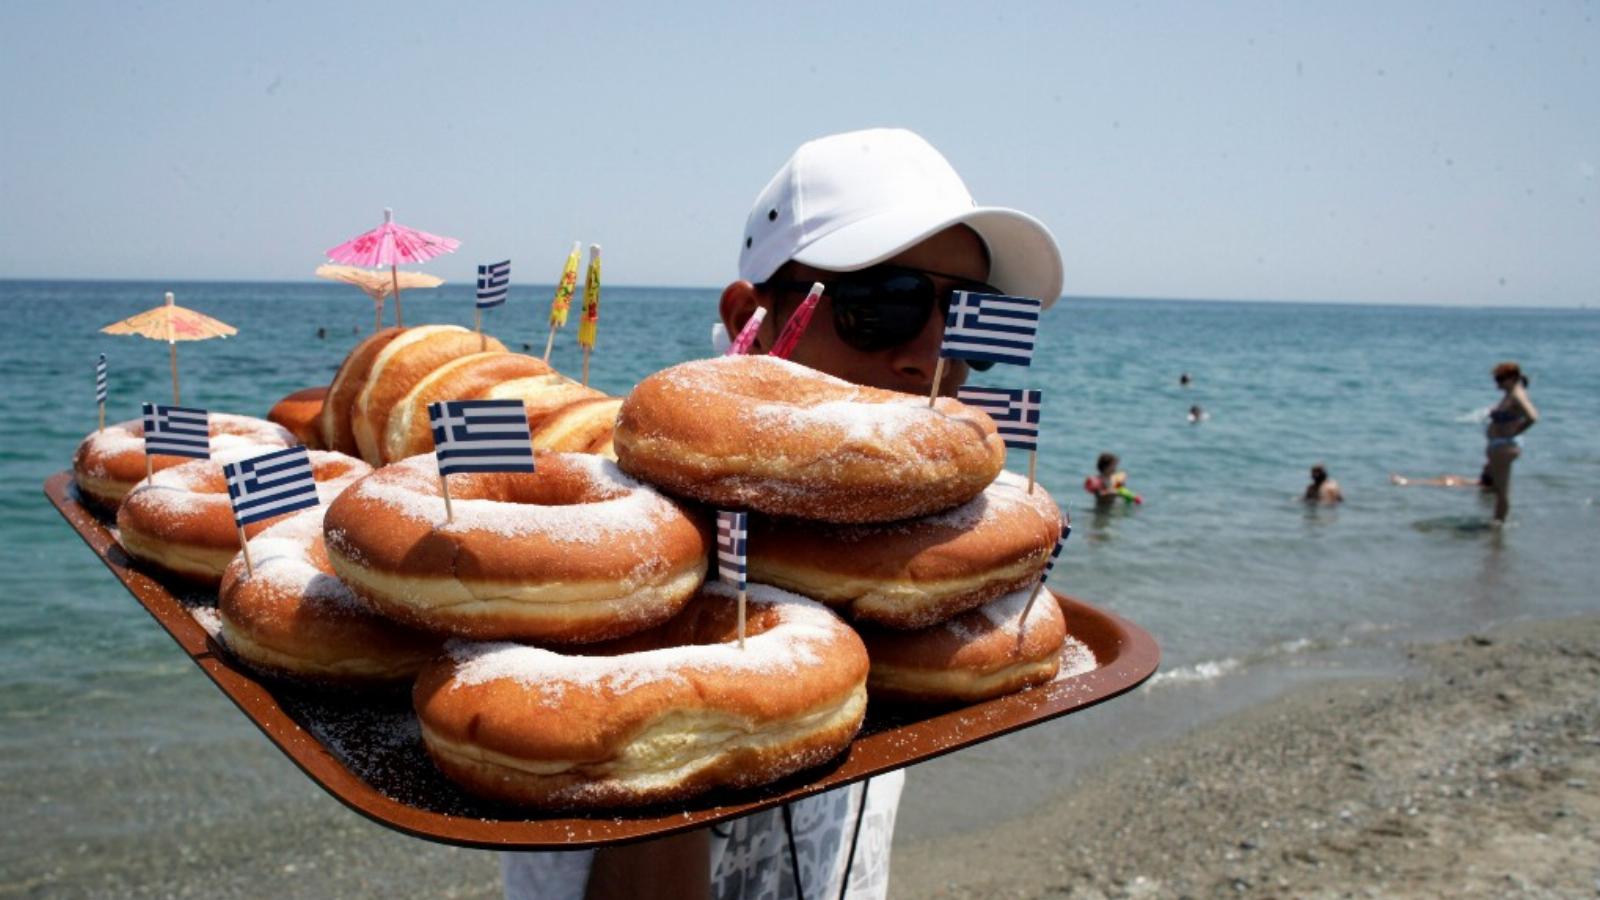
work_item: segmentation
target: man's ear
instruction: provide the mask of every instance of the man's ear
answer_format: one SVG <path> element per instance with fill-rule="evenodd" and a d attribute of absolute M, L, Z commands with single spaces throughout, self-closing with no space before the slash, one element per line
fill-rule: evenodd
<path fill-rule="evenodd" d="M 751 282 L 740 280 L 726 286 L 721 296 L 719 307 L 721 319 L 731 338 L 736 338 L 756 308 L 763 306 L 760 296 Z M 770 347 L 773 326 L 769 309 L 768 320 L 763 322 L 751 349 L 752 353 L 764 353 Z"/>

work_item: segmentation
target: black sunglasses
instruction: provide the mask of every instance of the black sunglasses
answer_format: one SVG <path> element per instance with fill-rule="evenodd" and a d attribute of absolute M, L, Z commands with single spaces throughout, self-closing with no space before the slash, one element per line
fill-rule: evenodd
<path fill-rule="evenodd" d="M 831 304 L 834 328 L 841 340 L 858 351 L 875 352 L 900 346 L 914 339 L 925 327 L 936 304 L 942 318 L 948 315 L 951 292 L 958 290 L 989 294 L 1001 293 L 996 288 L 981 282 L 941 273 L 890 265 L 881 265 L 853 272 L 830 273 L 824 282 Z M 766 290 L 808 291 L 813 281 L 770 280 L 758 286 Z M 980 360 L 968 360 L 969 366 L 977 371 L 987 370 L 993 363 Z M 936 278 L 947 283 L 942 287 L 935 282 Z"/>

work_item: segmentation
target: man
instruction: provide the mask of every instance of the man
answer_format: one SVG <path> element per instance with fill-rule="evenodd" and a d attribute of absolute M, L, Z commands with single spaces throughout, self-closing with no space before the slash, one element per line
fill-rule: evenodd
<path fill-rule="evenodd" d="M 790 359 L 856 383 L 926 396 L 931 390 L 951 290 L 967 289 L 1034 297 L 1051 306 L 1062 289 L 1062 263 L 1052 234 L 1034 218 L 1013 210 L 976 206 L 964 184 L 946 160 L 922 138 L 904 129 L 874 129 L 830 136 L 803 144 L 759 194 L 740 240 L 739 275 L 721 294 L 719 313 L 725 331 L 736 335 L 759 306 L 768 310 L 751 352 L 766 353 L 813 281 L 823 281 L 826 291 Z M 887 893 L 890 840 L 905 774 L 898 772 L 731 821 L 716 828 L 648 844 L 581 854 L 505 855 L 507 897 L 705 896 L 708 881 L 712 897 L 883 898 Z M 966 378 L 968 366 L 952 359 L 945 366 L 939 392 L 952 395 Z M 555 884 L 592 869 L 585 892 L 563 893 Z"/>

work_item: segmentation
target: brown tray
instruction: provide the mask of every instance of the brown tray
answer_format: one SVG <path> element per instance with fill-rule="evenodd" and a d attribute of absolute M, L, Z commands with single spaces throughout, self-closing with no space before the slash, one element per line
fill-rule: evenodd
<path fill-rule="evenodd" d="M 842 758 L 758 791 L 722 792 L 676 806 L 584 814 L 540 814 L 487 803 L 469 796 L 441 777 L 425 755 L 406 692 L 360 697 L 267 681 L 239 664 L 210 638 L 193 613 L 216 605 L 215 594 L 198 592 L 138 570 L 102 520 L 81 504 L 69 470 L 48 478 L 44 493 L 74 529 L 184 652 L 284 754 L 325 790 L 357 812 L 382 825 L 421 838 L 449 844 L 490 849 L 576 849 L 659 837 L 725 820 L 902 768 L 1097 704 L 1131 690 L 1155 673 L 1160 649 L 1149 634 L 1127 620 L 1071 598 L 1058 597 L 1073 635 L 1090 647 L 1100 665 L 1092 671 L 1015 694 L 963 707 L 933 710 L 871 707 L 862 731 Z"/>

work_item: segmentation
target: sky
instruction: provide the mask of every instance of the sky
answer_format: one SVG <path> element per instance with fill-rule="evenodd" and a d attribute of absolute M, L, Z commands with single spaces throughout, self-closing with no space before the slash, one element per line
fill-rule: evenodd
<path fill-rule="evenodd" d="M 0 277 L 307 280 L 327 249 L 379 223 L 387 206 L 401 223 L 461 239 L 462 250 L 423 267 L 452 281 L 471 280 L 476 263 L 512 257 L 516 281 L 552 282 L 574 239 L 604 245 L 607 284 L 715 286 L 734 278 L 742 225 L 756 194 L 800 142 L 825 134 L 888 124 L 921 132 L 956 166 L 979 203 L 1024 209 L 1050 226 L 1063 250 L 1067 295 L 1537 306 L 1600 305 L 1600 10 L 1586 2 L 1095 3 L 664 3 L 0 3 Z"/>

